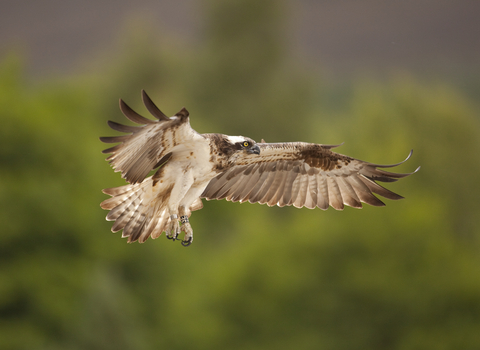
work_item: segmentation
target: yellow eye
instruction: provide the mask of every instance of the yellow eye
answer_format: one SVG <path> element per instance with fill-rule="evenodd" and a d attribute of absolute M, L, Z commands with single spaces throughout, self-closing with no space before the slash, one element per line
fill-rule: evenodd
<path fill-rule="evenodd" d="M 244 147 L 248 147 L 249 146 L 249 142 L 247 141 L 246 140 L 243 144 Z"/>

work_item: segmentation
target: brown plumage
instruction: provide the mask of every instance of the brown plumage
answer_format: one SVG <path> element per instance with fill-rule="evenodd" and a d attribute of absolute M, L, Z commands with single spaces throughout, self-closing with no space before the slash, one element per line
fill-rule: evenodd
<path fill-rule="evenodd" d="M 318 207 L 325 210 L 329 205 L 338 210 L 342 210 L 345 205 L 357 208 L 362 208 L 362 202 L 376 206 L 386 205 L 373 194 L 377 194 L 389 199 L 401 199 L 402 197 L 378 185 L 375 181 L 392 182 L 411 174 L 401 174 L 388 172 L 378 168 L 388 168 L 400 165 L 404 162 L 391 165 L 382 165 L 369 163 L 336 153 L 330 150 L 336 146 L 295 142 L 291 143 L 259 143 L 260 152 L 259 156 L 238 157 L 234 165 L 210 181 L 201 197 L 208 199 L 225 199 L 235 201 L 265 204 L 272 206 L 276 205 L 280 206 L 293 205 L 299 208 L 305 206 L 309 208 Z M 411 156 L 412 151 L 406 160 Z"/>
<path fill-rule="evenodd" d="M 250 138 L 217 134 L 199 134 L 190 127 L 188 111 L 184 108 L 170 118 L 160 111 L 143 90 L 142 98 L 148 110 L 158 120 L 150 120 L 138 114 L 120 100 L 120 108 L 129 120 L 143 126 L 127 126 L 114 122 L 107 123 L 112 129 L 130 134 L 101 138 L 102 142 L 119 144 L 104 151 L 111 154 L 106 160 L 128 181 L 128 185 L 104 190 L 111 198 L 102 202 L 101 207 L 110 211 L 106 220 L 115 221 L 111 231 L 123 230 L 123 236 L 129 238 L 129 242 L 137 241 L 143 242 L 149 237 L 156 238 L 163 232 L 175 240 L 182 230 L 186 233 L 183 245 L 189 245 L 193 238 L 193 232 L 188 221 L 191 212 L 202 208 L 201 198 L 265 204 L 269 206 L 289 206 L 326 209 L 330 206 L 338 210 L 343 210 L 345 205 L 361 209 L 363 202 L 377 207 L 385 205 L 376 195 L 395 200 L 404 198 L 381 186 L 376 182 L 394 182 L 415 172 L 403 174 L 390 172 L 382 169 L 396 167 L 404 162 L 388 165 L 373 164 L 333 152 L 335 146 L 299 142 L 267 143 L 263 140 L 258 144 Z M 147 178 L 150 172 L 156 169 L 155 173 Z M 183 218 L 179 227 L 179 216 Z"/>

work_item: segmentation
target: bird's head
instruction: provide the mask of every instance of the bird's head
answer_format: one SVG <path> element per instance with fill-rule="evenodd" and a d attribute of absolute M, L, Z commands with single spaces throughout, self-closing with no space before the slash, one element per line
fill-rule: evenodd
<path fill-rule="evenodd" d="M 258 145 L 257 145 L 255 141 L 247 137 L 241 136 L 229 136 L 228 138 L 231 143 L 232 143 L 235 150 L 238 151 L 242 151 L 248 154 L 254 154 L 259 155 L 260 153 L 260 149 Z"/>

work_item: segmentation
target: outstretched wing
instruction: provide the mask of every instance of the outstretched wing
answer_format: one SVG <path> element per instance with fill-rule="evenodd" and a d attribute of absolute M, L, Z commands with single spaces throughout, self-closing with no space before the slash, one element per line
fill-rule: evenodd
<path fill-rule="evenodd" d="M 261 150 L 260 155 L 241 155 L 236 161 L 234 166 L 212 179 L 202 195 L 206 200 L 217 199 L 226 199 L 233 202 L 237 201 L 281 206 L 292 205 L 299 208 L 304 206 L 310 208 L 318 207 L 325 210 L 330 206 L 341 211 L 345 205 L 358 208 L 362 207 L 362 202 L 376 206 L 386 205 L 374 195 L 374 193 L 389 199 L 402 199 L 400 195 L 394 193 L 377 184 L 376 181 L 393 182 L 411 174 L 401 174 L 388 172 L 378 168 L 388 168 L 402 164 L 382 165 L 369 163 L 336 153 L 330 150 L 336 146 L 321 145 L 299 142 L 291 143 L 257 143 Z"/>
<path fill-rule="evenodd" d="M 100 140 L 106 143 L 121 143 L 115 146 L 104 150 L 103 153 L 112 153 L 107 159 L 116 172 L 121 172 L 123 178 L 133 184 L 143 181 L 150 171 L 166 162 L 170 158 L 172 150 L 176 145 L 183 143 L 198 135 L 189 124 L 188 111 L 184 108 L 171 118 L 167 117 L 153 102 L 142 89 L 142 99 L 149 112 L 158 120 L 150 120 L 136 113 L 122 100 L 120 100 L 120 107 L 123 113 L 129 120 L 143 126 L 127 126 L 111 121 L 107 124 L 116 131 L 130 133 L 126 135 L 109 137 L 101 137 Z"/>

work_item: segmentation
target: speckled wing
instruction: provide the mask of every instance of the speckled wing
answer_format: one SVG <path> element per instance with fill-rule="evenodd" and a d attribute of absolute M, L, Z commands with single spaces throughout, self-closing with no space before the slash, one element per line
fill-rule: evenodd
<path fill-rule="evenodd" d="M 216 199 L 265 204 L 272 206 L 276 205 L 281 207 L 291 205 L 299 208 L 304 207 L 313 208 L 318 207 L 325 210 L 330 206 L 341 211 L 345 205 L 357 208 L 362 208 L 362 202 L 375 206 L 382 206 L 386 205 L 374 195 L 374 193 L 393 200 L 404 198 L 379 185 L 376 181 L 387 182 L 393 182 L 410 174 L 401 174 L 388 172 L 378 168 L 389 168 L 402 164 L 382 165 L 369 163 L 336 153 L 330 150 L 337 146 L 313 144 L 300 142 L 291 143 L 257 143 L 261 150 L 260 155 L 250 154 L 243 154 L 237 158 L 233 166 L 213 179 L 202 194 L 202 198 L 209 200 Z"/>
<path fill-rule="evenodd" d="M 150 120 L 133 111 L 124 101 L 120 100 L 120 107 L 123 113 L 129 120 L 143 126 L 127 126 L 111 121 L 107 122 L 111 128 L 117 131 L 130 133 L 126 135 L 109 137 L 101 137 L 100 140 L 106 143 L 121 143 L 115 146 L 104 150 L 103 153 L 112 153 L 107 159 L 116 172 L 121 172 L 123 178 L 133 184 L 143 181 L 150 171 L 163 164 L 170 158 L 172 150 L 175 146 L 192 140 L 197 133 L 190 127 L 188 115 L 188 111 L 184 108 L 174 116 L 169 118 L 153 103 L 146 93 L 142 89 L 142 99 L 149 112 L 158 120 Z"/>

